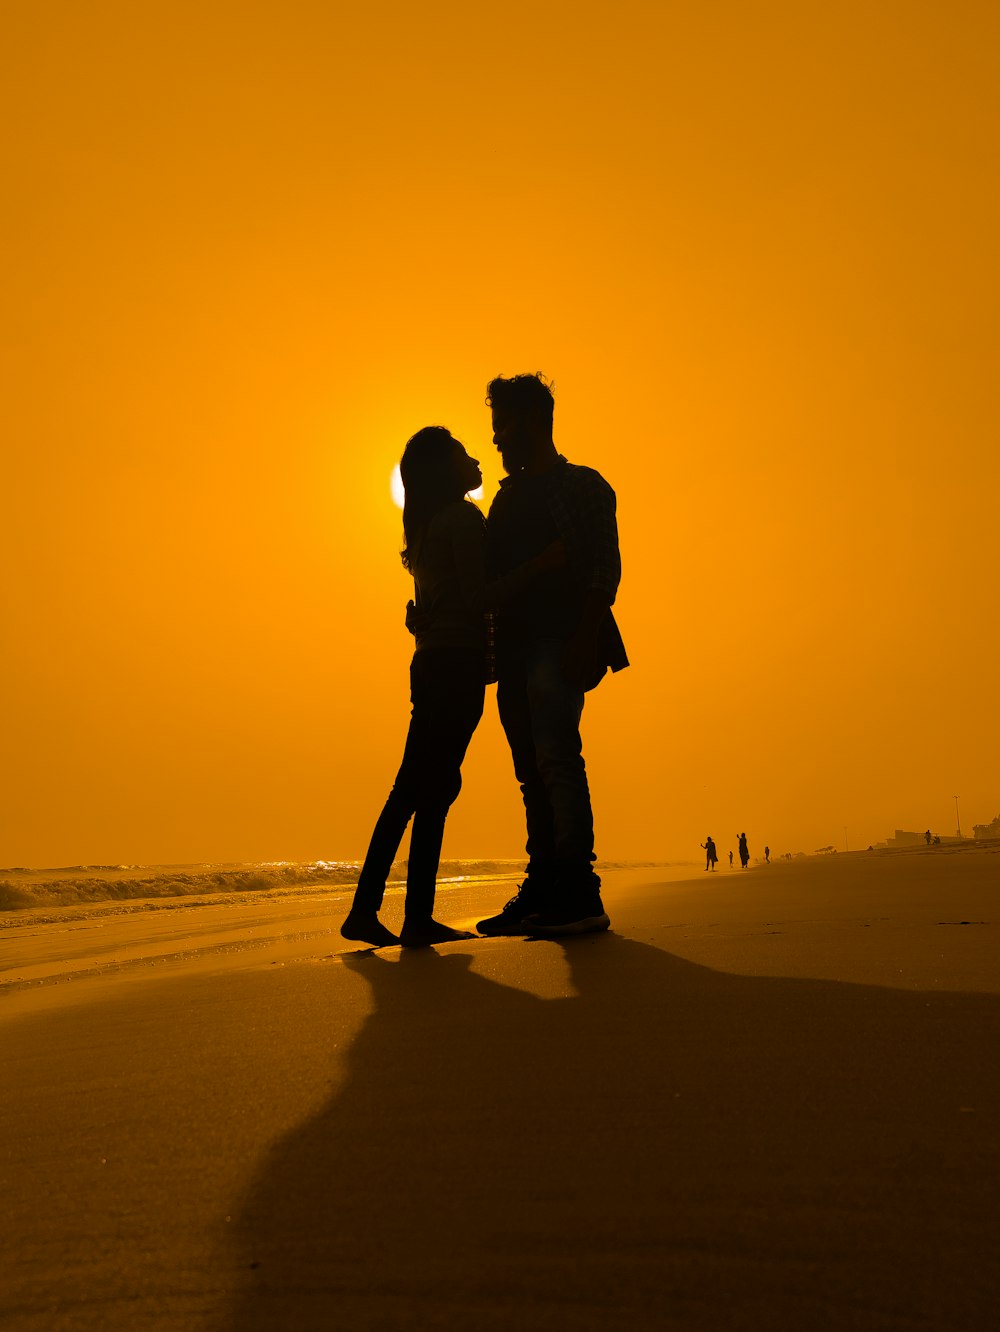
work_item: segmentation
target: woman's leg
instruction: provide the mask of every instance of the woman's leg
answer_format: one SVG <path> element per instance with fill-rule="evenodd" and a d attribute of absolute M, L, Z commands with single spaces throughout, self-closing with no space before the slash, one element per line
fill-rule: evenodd
<path fill-rule="evenodd" d="M 419 792 L 416 800 L 408 864 L 405 919 L 403 942 L 432 920 L 437 875 L 447 813 L 461 790 L 461 768 L 468 746 L 482 715 L 484 699 L 483 668 L 479 656 L 440 656 L 415 662 L 414 695 L 420 698 L 427 718 Z"/>
<path fill-rule="evenodd" d="M 425 761 L 429 717 L 425 705 L 414 688 L 414 672 L 411 664 L 411 716 L 402 761 L 393 786 L 376 823 L 359 877 L 351 910 L 340 931 L 345 938 L 379 944 L 399 942 L 376 918 L 383 901 L 386 882 L 396 857 L 408 823 L 417 805 L 421 774 Z"/>
<path fill-rule="evenodd" d="M 381 908 L 387 879 L 412 812 L 402 792 L 394 785 L 376 823 L 359 877 L 352 909 L 375 913 Z"/>
<path fill-rule="evenodd" d="M 449 803 L 440 805 L 420 804 L 414 814 L 408 862 L 405 913 L 407 919 L 430 919 L 433 913 L 437 875 Z"/>
<path fill-rule="evenodd" d="M 398 778 L 376 823 L 358 882 L 350 911 L 341 928 L 341 935 L 348 939 L 383 946 L 398 943 L 398 938 L 377 919 L 382 905 L 386 882 L 411 813 Z"/>

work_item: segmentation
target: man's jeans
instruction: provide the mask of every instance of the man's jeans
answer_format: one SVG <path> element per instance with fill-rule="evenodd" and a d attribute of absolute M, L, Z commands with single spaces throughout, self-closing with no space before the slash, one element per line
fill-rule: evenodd
<path fill-rule="evenodd" d="M 570 887 L 600 883 L 593 871 L 594 849 L 593 819 L 579 727 L 585 696 L 563 678 L 561 664 L 566 645 L 563 639 L 547 638 L 502 644 L 498 653 L 498 711 L 512 754 L 515 772 L 521 787 L 526 814 L 529 873 L 543 880 L 555 879 Z"/>
<path fill-rule="evenodd" d="M 382 903 L 385 884 L 410 817 L 414 816 L 408 860 L 405 914 L 414 919 L 427 919 L 432 915 L 437 874 L 447 813 L 461 789 L 461 766 L 470 740 L 484 711 L 485 675 L 482 652 L 416 652 L 410 667 L 412 712 L 403 758 L 392 789 L 374 829 L 354 898 L 354 909 L 377 913 Z"/>

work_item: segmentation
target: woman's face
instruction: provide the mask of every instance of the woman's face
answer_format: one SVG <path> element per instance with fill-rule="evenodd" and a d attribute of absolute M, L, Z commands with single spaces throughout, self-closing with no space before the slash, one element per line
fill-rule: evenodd
<path fill-rule="evenodd" d="M 464 495 L 480 487 L 483 479 L 479 463 L 469 455 L 465 448 L 459 441 L 455 442 L 454 462 L 455 472 Z"/>

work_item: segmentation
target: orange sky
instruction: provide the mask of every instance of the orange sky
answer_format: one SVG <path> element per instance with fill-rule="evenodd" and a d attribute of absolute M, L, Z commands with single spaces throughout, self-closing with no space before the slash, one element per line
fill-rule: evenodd
<path fill-rule="evenodd" d="M 635 665 L 590 696 L 584 730 L 603 857 L 694 857 L 708 832 L 725 852 L 745 828 L 753 852 L 867 844 L 900 826 L 952 833 L 957 792 L 965 829 L 998 813 L 998 310 L 1000 12 L 994 4 L 517 3 L 495 10 L 459 3 L 52 3 L 5 6 L 5 256 L 8 262 L 2 618 L 7 700 L 0 864 L 360 857 L 398 762 L 408 711 L 398 519 L 387 478 L 408 434 L 431 421 L 449 426 L 485 464 L 487 498 L 500 477 L 482 397 L 492 374 L 542 369 L 557 383 L 556 443 L 571 459 L 598 467 L 618 490 L 624 569 L 618 616 Z M 518 855 L 523 840 L 520 803 L 491 696 L 447 833 L 445 855 Z"/>

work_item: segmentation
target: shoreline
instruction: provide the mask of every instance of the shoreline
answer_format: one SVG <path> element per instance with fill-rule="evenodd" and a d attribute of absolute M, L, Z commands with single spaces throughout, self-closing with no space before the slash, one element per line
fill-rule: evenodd
<path fill-rule="evenodd" d="M 127 977 L 138 980 L 165 973 L 183 975 L 185 970 L 229 970 L 310 958 L 317 949 L 341 951 L 357 947 L 339 936 L 339 927 L 349 907 L 354 885 L 300 886 L 241 894 L 228 893 L 198 897 L 139 899 L 125 903 L 102 903 L 86 909 L 76 904 L 29 914 L 0 917 L 0 1021 L 14 996 L 40 987 Z M 438 913 L 447 916 L 458 910 L 481 917 L 473 902 L 479 893 L 503 903 L 522 874 L 451 877 L 438 881 Z M 692 879 L 689 866 L 661 867 L 637 866 L 627 870 L 605 870 L 609 881 L 656 875 L 672 867 L 671 882 Z M 401 915 L 405 883 L 393 880 L 387 885 L 385 914 L 388 920 Z"/>
<path fill-rule="evenodd" d="M 604 869 L 604 892 L 614 931 L 635 930 L 695 961 L 752 974 L 769 974 L 780 957 L 789 976 L 814 975 L 879 983 L 878 966 L 894 959 L 889 984 L 939 985 L 937 932 L 944 928 L 982 930 L 990 927 L 1000 889 L 1000 845 L 991 847 L 911 848 L 805 856 L 708 871 L 688 865 Z M 64 907 L 0 918 L 0 1021 L 32 1009 L 86 1001 L 92 989 L 113 994 L 115 983 L 170 979 L 308 962 L 318 955 L 329 958 L 358 948 L 338 934 L 354 886 L 299 886 L 261 891 Z M 466 930 L 504 903 L 520 875 L 458 876 L 439 881 L 437 916 Z M 831 946 L 831 922 L 839 930 L 875 930 L 884 954 L 865 943 L 847 957 Z M 992 990 L 988 957 L 972 947 L 964 978 L 972 990 Z M 401 917 L 405 884 L 389 884 L 383 916 L 391 928 Z M 966 894 L 953 900 L 945 886 L 956 871 Z M 873 913 L 873 893 L 883 905 Z"/>
<path fill-rule="evenodd" d="M 822 858 L 662 881 L 647 870 L 610 872 L 605 883 L 612 932 L 562 941 L 479 938 L 425 950 L 360 950 L 339 937 L 335 915 L 267 922 L 257 906 L 256 938 L 82 979 L 19 989 L 0 1001 L 1 1111 L 7 1128 L 4 1326 L 14 1332 L 272 1332 L 276 1327 L 508 1332 L 626 1332 L 638 1327 L 744 1332 L 776 1327 L 865 1332 L 987 1332 L 1000 1299 L 995 1250 L 1000 1132 L 1000 978 L 995 964 L 1000 857 L 984 851 L 958 858 Z M 449 887 L 439 914 L 460 924 L 501 904 L 509 883 Z M 67 929 L 62 940 L 86 952 L 88 930 Z"/>

